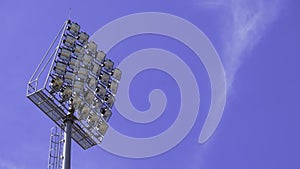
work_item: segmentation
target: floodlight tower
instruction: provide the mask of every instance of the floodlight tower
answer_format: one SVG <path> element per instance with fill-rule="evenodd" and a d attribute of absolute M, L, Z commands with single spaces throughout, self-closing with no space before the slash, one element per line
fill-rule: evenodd
<path fill-rule="evenodd" d="M 121 70 L 114 67 L 114 62 L 106 57 L 106 54 L 102 51 L 97 49 L 98 47 L 94 41 L 89 40 L 89 35 L 80 30 L 80 25 L 68 19 L 63 25 L 36 69 L 29 81 L 27 87 L 27 97 L 64 131 L 63 169 L 70 169 L 71 145 L 71 138 L 80 145 L 84 150 L 102 142 L 104 136 L 108 128 L 108 122 L 112 114 L 111 109 L 114 103 L 116 94 L 121 76 Z"/>

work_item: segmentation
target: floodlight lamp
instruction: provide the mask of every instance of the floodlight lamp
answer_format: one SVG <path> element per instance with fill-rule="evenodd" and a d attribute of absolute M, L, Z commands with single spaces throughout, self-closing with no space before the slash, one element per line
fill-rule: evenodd
<path fill-rule="evenodd" d="M 109 85 L 108 86 L 111 92 L 115 95 L 117 91 L 118 87 L 118 83 L 114 81 L 111 81 Z"/>
<path fill-rule="evenodd" d="M 90 109 L 88 106 L 84 105 L 85 106 L 82 106 L 78 112 L 78 118 L 81 120 L 83 120 L 87 118 L 91 110 Z"/>
<path fill-rule="evenodd" d="M 80 108 L 78 107 L 81 107 L 83 103 L 81 99 L 78 95 L 75 95 L 70 99 L 70 103 L 69 103 L 76 111 Z"/>
<path fill-rule="evenodd" d="M 96 79 L 97 78 L 92 77 L 94 76 L 89 76 L 88 80 L 87 81 L 89 87 L 94 90 L 95 89 L 98 82 Z"/>
<path fill-rule="evenodd" d="M 69 35 L 66 35 L 64 40 L 63 41 L 64 44 L 68 47 L 73 48 L 75 44 L 76 40 L 75 38 Z"/>
<path fill-rule="evenodd" d="M 97 86 L 95 91 L 98 96 L 102 99 L 104 99 L 105 95 L 106 95 L 106 91 L 105 87 L 101 86 L 103 85 L 99 85 Z"/>
<path fill-rule="evenodd" d="M 89 52 L 94 54 L 95 53 L 97 49 L 97 45 L 94 41 L 90 41 L 90 43 L 89 41 L 86 47 Z"/>
<path fill-rule="evenodd" d="M 100 71 L 101 71 L 100 67 L 97 63 L 93 62 L 91 67 L 91 71 L 94 75 L 99 76 L 100 75 Z"/>
<path fill-rule="evenodd" d="M 100 108 L 102 107 L 102 103 L 99 99 L 95 98 L 92 103 L 92 107 L 95 111 L 96 112 L 100 112 Z"/>
<path fill-rule="evenodd" d="M 106 54 L 102 51 L 98 50 L 95 58 L 96 60 L 97 61 L 101 63 L 103 62 L 106 56 Z"/>
<path fill-rule="evenodd" d="M 72 85 L 74 80 L 75 80 L 76 74 L 72 72 L 67 71 L 65 75 L 64 76 L 64 81 L 69 84 Z"/>
<path fill-rule="evenodd" d="M 77 77 L 83 80 L 86 80 L 88 76 L 87 77 L 88 73 L 89 70 L 83 67 L 80 67 L 78 71 L 78 73 Z"/>
<path fill-rule="evenodd" d="M 84 88 L 84 82 L 77 79 L 74 81 L 73 90 L 76 94 L 81 94 L 83 92 Z"/>
<path fill-rule="evenodd" d="M 108 107 L 112 108 L 113 105 L 115 100 L 113 96 L 111 94 L 107 94 L 104 99 Z"/>
<path fill-rule="evenodd" d="M 92 113 L 90 113 L 90 114 L 87 118 L 87 122 L 90 128 L 93 127 L 95 127 L 96 124 L 99 119 L 99 118 L 96 114 Z"/>
<path fill-rule="evenodd" d="M 84 95 L 84 97 L 85 101 L 89 104 L 93 104 L 92 103 L 95 97 L 93 92 L 89 90 L 87 90 Z"/>
<path fill-rule="evenodd" d="M 78 57 L 82 57 L 84 53 L 84 48 L 78 45 L 76 45 L 74 51 L 74 55 Z"/>
<path fill-rule="evenodd" d="M 100 76 L 99 77 L 99 78 L 103 85 L 107 86 L 109 82 L 110 78 L 111 77 L 107 74 L 108 73 L 102 72 Z"/>
<path fill-rule="evenodd" d="M 102 108 L 101 111 L 102 116 L 106 122 L 108 122 L 112 114 L 113 113 L 109 110 L 111 109 L 106 108 Z"/>
<path fill-rule="evenodd" d="M 92 63 L 93 57 L 90 55 L 86 54 L 83 56 L 82 63 L 83 65 L 88 66 Z"/>
<path fill-rule="evenodd" d="M 59 75 L 64 75 L 66 72 L 67 65 L 65 63 L 61 62 L 57 61 L 59 62 L 56 62 L 56 64 L 54 68 L 55 73 L 57 73 Z"/>
<path fill-rule="evenodd" d="M 122 73 L 120 69 L 119 68 L 115 68 L 112 72 L 112 76 L 115 80 L 120 81 Z"/>
<path fill-rule="evenodd" d="M 67 49 L 63 48 L 61 48 L 59 53 L 58 54 L 59 58 L 65 61 L 69 61 L 71 55 L 71 51 Z"/>
<path fill-rule="evenodd" d="M 96 130 L 103 136 L 104 136 L 108 128 L 108 125 L 104 122 L 101 121 L 101 122 L 96 125 Z"/>
<path fill-rule="evenodd" d="M 89 38 L 89 35 L 87 33 L 83 32 L 81 32 L 78 37 L 78 41 L 83 44 L 87 42 Z"/>
<path fill-rule="evenodd" d="M 68 31 L 74 35 L 77 35 L 80 29 L 80 27 L 77 23 L 71 22 L 67 29 L 70 30 Z"/>
<path fill-rule="evenodd" d="M 58 92 L 61 88 L 63 84 L 63 80 L 61 78 L 57 77 L 55 77 L 55 78 L 51 80 L 50 84 L 50 88 L 54 91 L 52 92 Z"/>
<path fill-rule="evenodd" d="M 63 100 L 66 101 L 70 99 L 72 95 L 72 90 L 68 87 L 64 87 L 66 88 L 62 89 L 62 92 L 60 94 Z"/>
<path fill-rule="evenodd" d="M 69 67 L 75 71 L 77 71 L 78 70 L 80 65 L 80 61 L 74 58 L 71 58 L 69 65 Z"/>
<path fill-rule="evenodd" d="M 113 68 L 114 63 L 109 59 L 108 59 L 104 61 L 104 69 L 109 72 L 111 72 Z"/>

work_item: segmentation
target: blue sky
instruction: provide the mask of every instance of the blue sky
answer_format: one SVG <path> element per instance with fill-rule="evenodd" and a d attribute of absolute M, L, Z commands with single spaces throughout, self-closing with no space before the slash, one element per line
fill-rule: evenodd
<path fill-rule="evenodd" d="M 196 78 L 201 94 L 201 104 L 196 122 L 189 134 L 173 149 L 163 154 L 153 157 L 141 159 L 134 159 L 117 156 L 108 152 L 97 146 L 85 151 L 74 143 L 72 155 L 72 168 L 76 169 L 89 168 L 146 168 L 176 168 L 196 169 L 200 168 L 211 169 L 230 168 L 237 169 L 241 168 L 246 169 L 299 169 L 300 138 L 299 134 L 300 124 L 299 96 L 300 92 L 299 41 L 300 37 L 299 2 L 291 0 L 252 1 L 248 0 L 214 0 L 162 1 L 156 0 L 148 1 L 128 0 L 94 1 L 32 1 L 11 1 L 5 0 L 0 2 L 1 36 L 1 56 L 0 69 L 2 79 L 0 84 L 1 96 L 0 127 L 1 131 L 0 144 L 0 169 L 22 169 L 45 168 L 47 164 L 50 130 L 54 124 L 25 97 L 26 91 L 26 84 L 60 27 L 67 17 L 69 8 L 71 8 L 71 18 L 80 24 L 87 33 L 92 34 L 102 26 L 113 20 L 123 16 L 139 12 L 161 12 L 173 14 L 188 20 L 204 32 L 214 45 L 224 65 L 228 84 L 227 99 L 223 117 L 215 133 L 205 144 L 198 144 L 198 136 L 209 108 L 210 100 L 210 82 L 204 66 L 188 48 L 177 41 L 166 37 L 151 35 L 140 35 L 125 40 L 115 46 L 108 54 L 114 60 L 120 62 L 132 52 L 146 48 L 163 48 L 178 54 L 190 67 Z M 133 106 L 142 111 L 149 108 L 147 97 L 151 90 L 158 88 L 164 91 L 168 99 L 166 108 L 162 116 L 157 120 L 149 124 L 139 124 L 126 120 L 115 110 L 110 124 L 122 133 L 137 137 L 147 137 L 155 135 L 167 129 L 175 119 L 179 108 L 180 96 L 176 83 L 172 77 L 162 71 L 148 70 L 138 74 L 132 82 L 129 93 Z M 149 78 L 153 79 L 149 84 Z"/>

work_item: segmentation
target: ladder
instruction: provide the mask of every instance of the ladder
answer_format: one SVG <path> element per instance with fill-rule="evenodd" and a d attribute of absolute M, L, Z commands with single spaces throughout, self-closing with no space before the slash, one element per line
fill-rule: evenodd
<path fill-rule="evenodd" d="M 48 169 L 61 169 L 62 167 L 63 153 L 63 149 L 64 139 L 63 130 L 56 126 L 51 128 L 50 145 L 49 150 L 48 165 Z"/>

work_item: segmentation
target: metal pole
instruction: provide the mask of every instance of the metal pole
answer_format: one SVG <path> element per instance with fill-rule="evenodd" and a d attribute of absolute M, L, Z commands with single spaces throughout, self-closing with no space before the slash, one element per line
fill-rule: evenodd
<path fill-rule="evenodd" d="M 64 144 L 63 159 L 63 169 L 70 169 L 71 163 L 71 133 L 73 121 L 74 120 L 73 116 L 73 112 L 70 112 L 66 117 L 66 118 L 64 122 L 65 126 L 65 131 L 64 136 L 65 140 Z"/>

